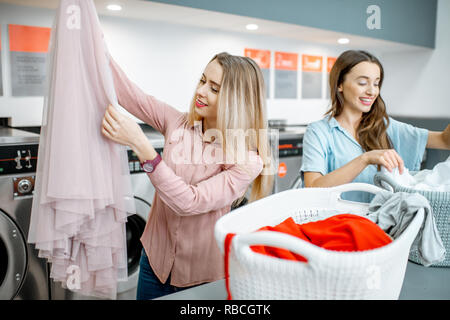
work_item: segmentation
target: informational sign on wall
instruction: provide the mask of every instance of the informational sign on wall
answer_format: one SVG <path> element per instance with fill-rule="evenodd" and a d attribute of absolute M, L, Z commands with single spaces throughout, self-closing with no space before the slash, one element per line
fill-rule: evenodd
<path fill-rule="evenodd" d="M 330 92 L 329 79 L 329 75 L 334 64 L 337 59 L 336 57 L 327 57 L 327 76 L 326 89 L 327 87 L 326 94 L 326 98 L 329 99 L 330 99 Z"/>
<path fill-rule="evenodd" d="M 302 99 L 322 99 L 322 72 L 323 60 L 322 56 L 307 55 L 303 54 L 302 57 Z"/>
<path fill-rule="evenodd" d="M 266 95 L 269 99 L 270 93 L 270 70 L 271 58 L 271 54 L 270 50 L 264 50 L 245 48 L 244 52 L 244 56 L 248 57 L 252 59 L 257 63 L 261 70 L 264 78 L 266 90 Z"/>
<path fill-rule="evenodd" d="M 1 43 L 1 35 L 0 37 L 0 96 L 3 96 L 3 89 L 2 72 L 2 62 L 1 55 L 2 57 L 1 52 L 2 48 Z M 0 36 L 1 34 L 1 26 L 0 28 Z"/>
<path fill-rule="evenodd" d="M 11 80 L 12 96 L 43 96 L 45 88 L 46 68 L 46 59 L 51 32 L 51 28 L 18 25 L 8 24 L 9 40 L 10 58 Z"/>
<path fill-rule="evenodd" d="M 297 88 L 298 66 L 298 54 L 294 53 L 279 52 L 275 52 L 275 99 L 297 99 Z"/>

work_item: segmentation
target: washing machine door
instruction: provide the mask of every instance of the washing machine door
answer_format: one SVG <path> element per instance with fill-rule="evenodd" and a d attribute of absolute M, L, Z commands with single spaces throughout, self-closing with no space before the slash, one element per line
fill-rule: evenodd
<path fill-rule="evenodd" d="M 142 249 L 142 245 L 140 239 L 144 231 L 146 223 L 146 219 L 151 206 L 148 202 L 141 198 L 135 196 L 135 200 L 136 214 L 129 216 L 126 226 L 127 251 L 128 267 L 128 274 L 130 275 L 135 273 L 138 271 L 139 265 Z"/>
<path fill-rule="evenodd" d="M 4 300 L 13 299 L 19 290 L 25 277 L 27 262 L 27 255 L 26 242 L 22 233 L 18 227 L 10 217 L 5 212 L 0 209 L 0 300 Z"/>

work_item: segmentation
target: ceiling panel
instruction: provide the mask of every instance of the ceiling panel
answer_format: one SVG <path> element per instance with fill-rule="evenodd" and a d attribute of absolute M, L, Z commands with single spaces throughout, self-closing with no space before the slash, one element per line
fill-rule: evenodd
<path fill-rule="evenodd" d="M 385 52 L 400 51 L 423 50 L 423 48 L 389 41 L 347 34 L 290 24 L 271 21 L 228 14 L 180 6 L 140 0 L 94 0 L 99 15 L 104 15 L 151 21 L 161 21 L 169 23 L 235 32 L 264 35 L 298 40 L 316 44 L 337 45 L 337 39 L 341 37 L 347 37 L 352 41 L 345 47 L 356 48 L 377 49 Z M 60 0 L 0 0 L 0 3 L 6 3 L 18 5 L 56 9 Z M 123 11 L 113 12 L 106 9 L 106 6 L 111 3 L 122 4 Z M 246 30 L 245 27 L 249 23 L 258 23 L 259 29 L 255 31 Z"/>

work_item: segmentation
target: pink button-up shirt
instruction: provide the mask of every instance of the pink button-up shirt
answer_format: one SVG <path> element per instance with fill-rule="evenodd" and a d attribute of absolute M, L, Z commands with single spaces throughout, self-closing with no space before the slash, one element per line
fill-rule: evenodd
<path fill-rule="evenodd" d="M 182 287 L 215 281 L 224 277 L 223 259 L 214 237 L 214 227 L 217 220 L 230 211 L 232 202 L 242 196 L 252 181 L 261 173 L 263 166 L 261 158 L 253 152 L 253 160 L 244 165 L 211 163 L 209 155 L 215 155 L 218 144 L 203 141 L 204 137 L 200 126 L 190 126 L 187 122 L 187 113 L 183 113 L 145 93 L 127 78 L 125 74 L 111 58 L 111 67 L 119 103 L 128 111 L 163 134 L 165 138 L 163 159 L 152 173 L 147 174 L 156 190 L 148 220 L 141 241 L 153 270 L 161 282 L 165 283 L 170 274 L 170 285 Z"/>

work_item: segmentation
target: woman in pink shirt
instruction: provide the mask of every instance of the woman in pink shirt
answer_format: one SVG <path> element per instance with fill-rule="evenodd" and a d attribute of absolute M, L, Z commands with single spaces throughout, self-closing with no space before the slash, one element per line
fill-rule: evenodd
<path fill-rule="evenodd" d="M 266 97 L 263 76 L 257 64 L 249 58 L 220 53 L 213 57 L 204 70 L 187 113 L 183 113 L 145 93 L 132 83 L 112 58 L 111 66 L 119 104 L 132 114 L 162 133 L 165 138 L 163 158 L 157 153 L 136 122 L 109 106 L 103 120 L 102 131 L 104 136 L 118 143 L 129 146 L 137 155 L 156 190 L 150 215 L 141 239 L 144 248 L 140 266 L 137 299 L 152 299 L 181 289 L 224 278 L 223 259 L 214 238 L 214 227 L 217 220 L 230 211 L 232 204 L 240 203 L 251 184 L 250 202 L 259 199 L 271 193 L 273 180 L 273 166 L 267 132 Z"/>

